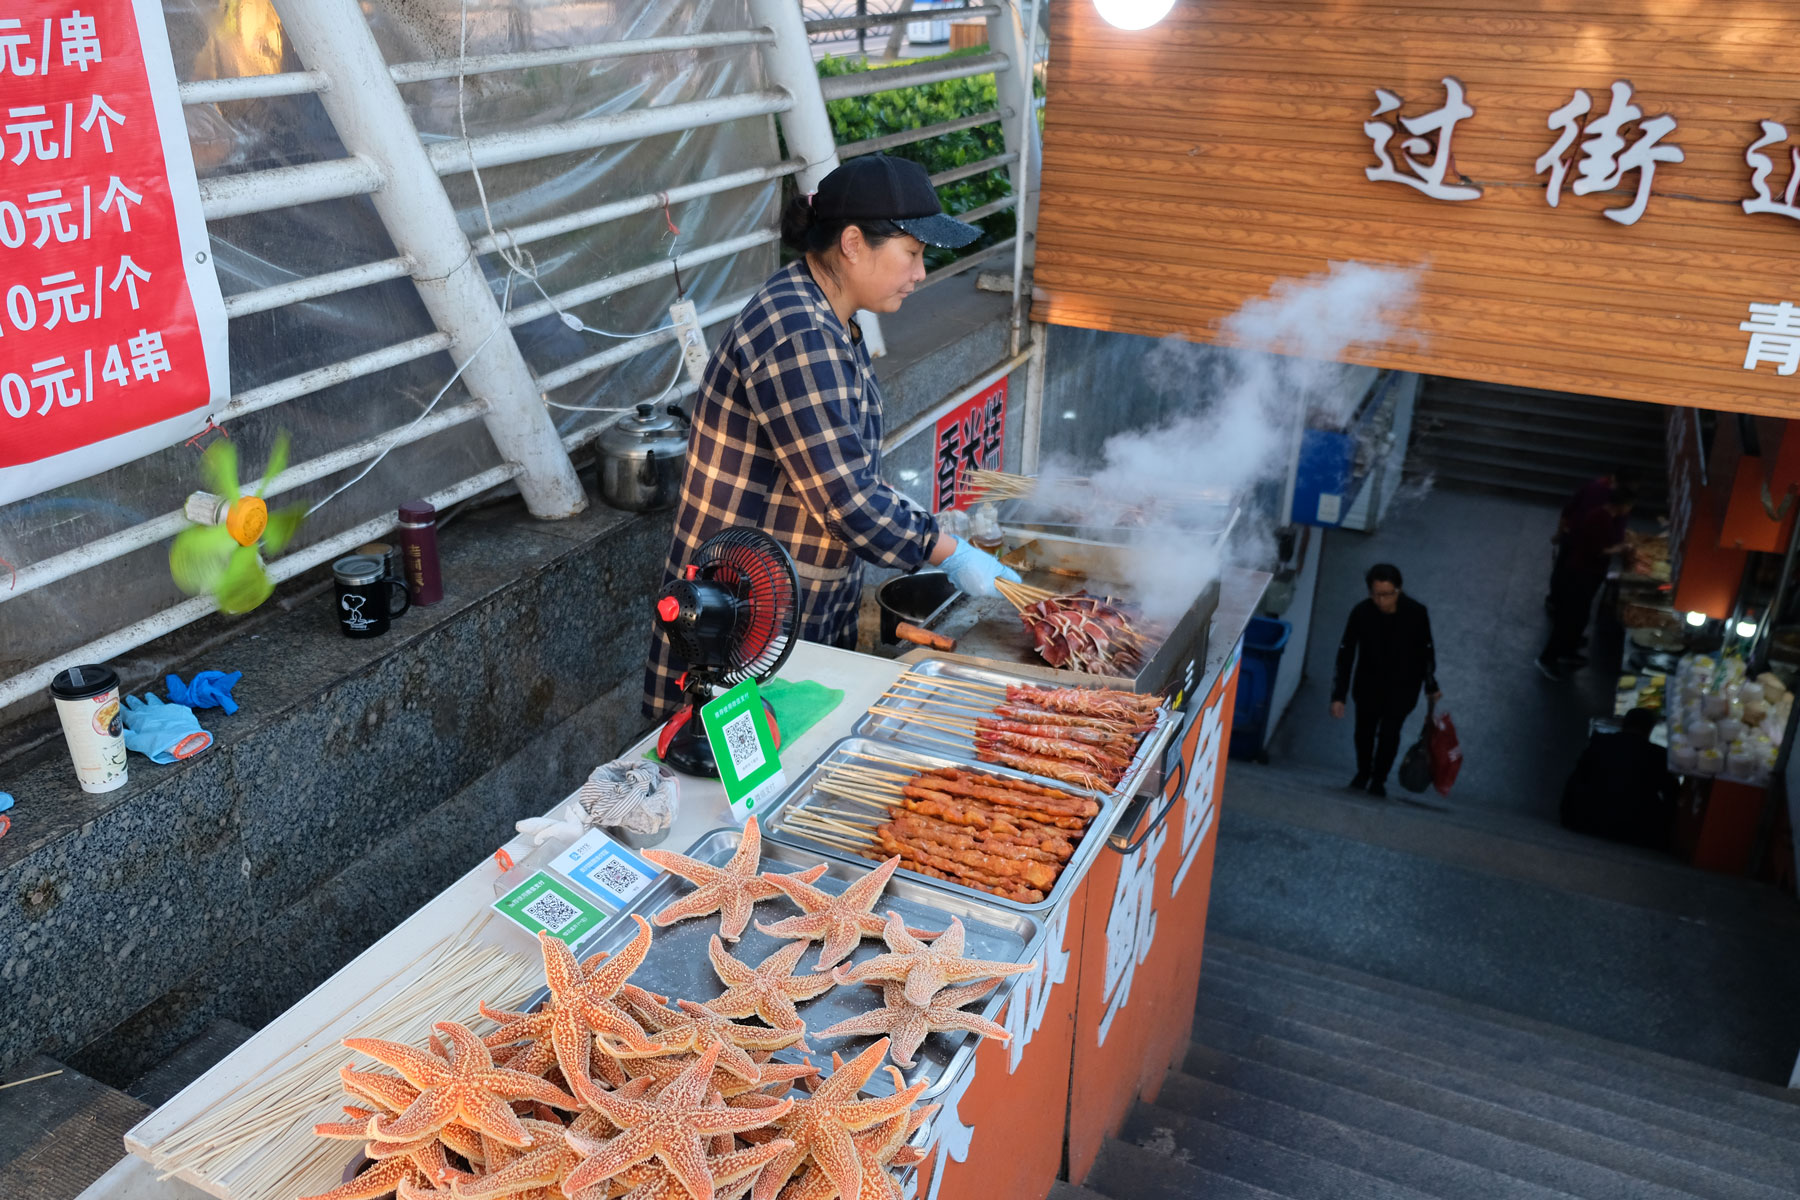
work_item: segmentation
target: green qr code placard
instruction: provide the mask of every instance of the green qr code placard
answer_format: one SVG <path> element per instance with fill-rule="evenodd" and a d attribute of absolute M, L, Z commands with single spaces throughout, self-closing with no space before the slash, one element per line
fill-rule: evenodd
<path fill-rule="evenodd" d="M 538 871 L 493 904 L 495 910 L 534 935 L 544 931 L 573 947 L 607 920 L 606 912 L 565 884 L 543 871 Z"/>
<path fill-rule="evenodd" d="M 699 715 L 715 759 L 732 814 L 741 825 L 762 804 L 778 795 L 787 780 L 781 766 L 769 714 L 754 679 L 744 680 L 701 707 Z"/>

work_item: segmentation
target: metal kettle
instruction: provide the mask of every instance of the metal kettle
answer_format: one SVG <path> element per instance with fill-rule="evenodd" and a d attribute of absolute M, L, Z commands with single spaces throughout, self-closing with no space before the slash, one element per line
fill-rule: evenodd
<path fill-rule="evenodd" d="M 637 403 L 635 413 L 628 413 L 603 432 L 598 439 L 600 488 L 604 500 L 613 507 L 632 512 L 650 512 L 673 508 L 679 496 L 688 439 L 689 420 L 675 402 L 660 411 L 652 403 Z"/>

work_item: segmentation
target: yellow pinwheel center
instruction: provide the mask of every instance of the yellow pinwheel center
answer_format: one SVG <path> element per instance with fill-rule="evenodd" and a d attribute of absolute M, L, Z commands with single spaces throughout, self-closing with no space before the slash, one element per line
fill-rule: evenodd
<path fill-rule="evenodd" d="M 268 523 L 268 511 L 264 500 L 253 496 L 244 496 L 232 502 L 225 522 L 226 528 L 236 542 L 244 547 L 256 543 L 262 536 Z"/>

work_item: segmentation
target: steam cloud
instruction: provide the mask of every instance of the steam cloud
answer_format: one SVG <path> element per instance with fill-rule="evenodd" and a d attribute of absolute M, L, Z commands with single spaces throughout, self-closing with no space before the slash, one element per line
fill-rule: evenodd
<path fill-rule="evenodd" d="M 1205 525 L 1222 526 L 1229 513 L 1228 502 L 1262 482 L 1282 478 L 1303 421 L 1340 428 L 1362 393 L 1351 378 L 1360 369 L 1338 361 L 1348 349 L 1392 341 L 1416 297 L 1417 271 L 1339 262 L 1321 275 L 1279 282 L 1266 297 L 1249 302 L 1220 325 L 1228 347 L 1195 345 L 1173 336 L 1161 340 L 1142 362 L 1144 381 L 1160 395 L 1181 405 L 1180 415 L 1154 428 L 1115 434 L 1102 448 L 1100 466 L 1082 483 L 1073 464 L 1053 462 L 1041 473 L 1037 496 L 1042 504 L 1082 512 L 1088 524 L 1113 527 L 1136 506 L 1154 502 L 1190 507 L 1200 519 L 1192 538 L 1148 531 L 1137 535 L 1125 580 L 1152 622 L 1170 622 L 1181 615 L 1197 593 L 1218 576 L 1227 547 L 1204 535 Z"/>

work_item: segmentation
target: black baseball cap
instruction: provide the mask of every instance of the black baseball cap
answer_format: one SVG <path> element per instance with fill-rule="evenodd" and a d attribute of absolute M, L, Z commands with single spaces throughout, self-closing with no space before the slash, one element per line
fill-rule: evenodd
<path fill-rule="evenodd" d="M 926 169 L 914 161 L 872 153 L 846 161 L 822 179 L 812 201 L 816 216 L 831 220 L 889 220 L 920 241 L 935 247 L 963 248 L 981 236 L 981 229 L 945 215 Z"/>

